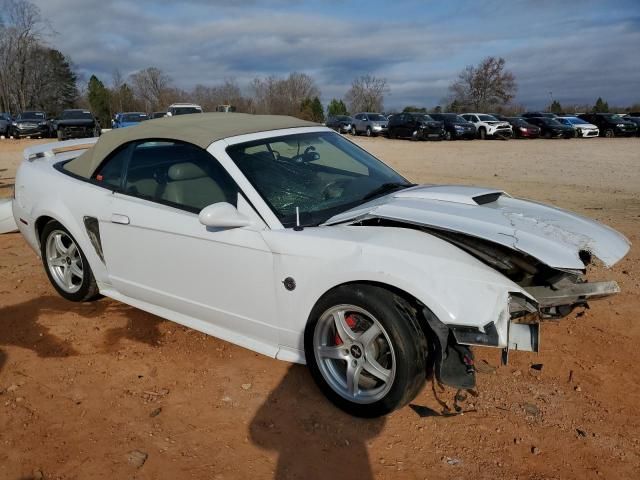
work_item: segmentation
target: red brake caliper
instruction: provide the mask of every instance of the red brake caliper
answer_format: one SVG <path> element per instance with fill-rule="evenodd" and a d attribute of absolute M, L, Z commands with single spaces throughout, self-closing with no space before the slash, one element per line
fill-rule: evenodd
<path fill-rule="evenodd" d="M 348 314 L 345 318 L 345 320 L 347 324 L 351 329 L 355 328 L 356 324 L 356 320 L 354 315 L 352 314 Z M 340 336 L 339 335 L 336 331 L 334 341 L 335 339 L 335 345 L 338 346 L 343 344 L 344 343 Z"/>

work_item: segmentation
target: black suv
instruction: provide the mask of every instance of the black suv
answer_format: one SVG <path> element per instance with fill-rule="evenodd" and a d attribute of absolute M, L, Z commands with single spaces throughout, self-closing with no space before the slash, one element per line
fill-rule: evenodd
<path fill-rule="evenodd" d="M 435 120 L 443 122 L 445 131 L 445 139 L 449 140 L 453 140 L 462 138 L 467 139 L 474 139 L 476 136 L 476 128 L 474 124 L 466 120 L 459 115 L 454 113 L 434 113 L 429 115 Z"/>
<path fill-rule="evenodd" d="M 437 121 L 428 115 L 421 113 L 401 113 L 392 115 L 388 122 L 388 134 L 389 138 L 399 138 L 397 137 L 410 138 L 413 140 L 424 140 L 429 139 L 442 140 L 445 136 L 444 125 L 442 121 Z"/>
<path fill-rule="evenodd" d="M 69 109 L 64 111 L 56 123 L 57 133 L 57 138 L 62 141 L 63 140 L 75 138 L 98 137 L 101 133 L 101 129 L 99 123 L 90 111 L 81 109 Z"/>
<path fill-rule="evenodd" d="M 545 138 L 563 138 L 567 139 L 575 137 L 575 129 L 571 127 L 562 124 L 556 119 L 552 117 L 525 117 L 527 123 L 537 126 L 540 130 L 539 134 Z"/>
<path fill-rule="evenodd" d="M 638 129 L 635 123 L 627 120 L 618 114 L 608 113 L 592 113 L 590 114 L 580 114 L 578 117 L 597 126 L 600 132 L 600 136 L 611 138 L 618 136 L 631 136 L 635 135 Z"/>
<path fill-rule="evenodd" d="M 15 140 L 25 136 L 48 138 L 51 132 L 50 124 L 47 117 L 46 113 L 42 111 L 26 111 L 19 114 L 14 120 L 11 125 L 10 134 Z"/>

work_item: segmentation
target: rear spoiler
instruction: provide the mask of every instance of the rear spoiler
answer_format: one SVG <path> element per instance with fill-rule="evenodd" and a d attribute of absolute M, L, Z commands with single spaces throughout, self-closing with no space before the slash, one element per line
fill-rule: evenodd
<path fill-rule="evenodd" d="M 24 159 L 29 162 L 42 158 L 53 158 L 57 155 L 63 153 L 78 151 L 78 152 L 86 150 L 92 147 L 97 142 L 98 138 L 86 138 L 80 139 L 49 143 L 30 147 L 24 150 Z"/>

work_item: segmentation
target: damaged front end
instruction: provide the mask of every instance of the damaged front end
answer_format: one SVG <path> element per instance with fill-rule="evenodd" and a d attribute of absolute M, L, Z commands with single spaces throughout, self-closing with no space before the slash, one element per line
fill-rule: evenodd
<path fill-rule="evenodd" d="M 434 334 L 437 345 L 434 372 L 439 382 L 453 387 L 466 389 L 475 387 L 475 373 L 473 355 L 470 347 L 479 346 L 501 348 L 503 352 L 502 361 L 506 365 L 510 350 L 538 352 L 540 343 L 540 322 L 548 320 L 558 320 L 568 315 L 577 308 L 588 308 L 588 302 L 618 293 L 620 289 L 616 281 L 588 282 L 585 277 L 586 269 L 594 260 L 586 250 L 579 253 L 585 268 L 578 270 L 553 268 L 524 253 L 473 236 L 421 226 L 379 219 L 366 219 L 356 224 L 409 228 L 420 230 L 455 245 L 501 273 L 522 288 L 522 292 L 510 292 L 504 308 L 495 320 L 480 327 L 442 323 L 425 306 L 423 316 Z"/>

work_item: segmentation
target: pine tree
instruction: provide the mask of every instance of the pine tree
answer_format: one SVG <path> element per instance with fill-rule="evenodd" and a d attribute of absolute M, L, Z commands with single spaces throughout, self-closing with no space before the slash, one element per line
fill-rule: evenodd
<path fill-rule="evenodd" d="M 318 97 L 316 96 L 311 103 L 312 120 L 320 123 L 324 121 L 324 110 L 322 105 Z"/>
<path fill-rule="evenodd" d="M 329 104 L 327 111 L 327 116 L 331 117 L 339 115 L 349 115 L 345 103 L 340 98 L 339 100 L 334 98 Z"/>
<path fill-rule="evenodd" d="M 88 100 L 94 115 L 99 119 L 101 125 L 105 126 L 110 125 L 110 104 L 109 91 L 99 79 L 94 75 L 92 75 L 89 80 L 88 85 L 88 93 L 87 91 Z"/>
<path fill-rule="evenodd" d="M 606 113 L 609 111 L 609 107 L 607 102 L 604 102 L 602 98 L 600 97 L 599 96 L 593 108 L 593 112 L 596 113 Z"/>
<path fill-rule="evenodd" d="M 549 107 L 549 111 L 556 114 L 559 114 L 563 112 L 563 109 L 561 105 L 558 100 L 553 100 Z"/>

